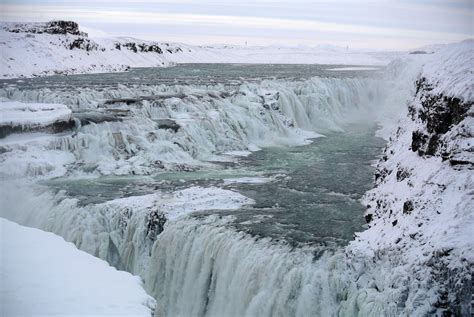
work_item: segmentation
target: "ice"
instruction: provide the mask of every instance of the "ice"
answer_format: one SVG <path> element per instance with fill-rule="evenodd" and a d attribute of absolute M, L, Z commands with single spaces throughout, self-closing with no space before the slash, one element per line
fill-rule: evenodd
<path fill-rule="evenodd" d="M 225 155 L 241 157 L 245 157 L 250 155 L 253 152 L 249 151 L 230 151 L 223 153 Z"/>
<path fill-rule="evenodd" d="M 10 125 L 9 126 L 35 127 L 37 126 L 42 127 L 47 126 L 59 121 L 69 121 L 71 118 L 71 111 L 67 106 L 60 104 L 32 103 L 10 102 L 0 102 L 0 126 Z"/>
<path fill-rule="evenodd" d="M 140 278 L 126 272 L 118 271 L 104 261 L 77 249 L 73 244 L 65 242 L 61 237 L 36 229 L 24 227 L 4 219 L 0 218 L 1 247 L 0 260 L 1 281 L 0 286 L 0 302 L 2 315 L 9 316 L 26 316 L 81 315 L 96 316 L 100 315 L 143 316 L 150 317 L 156 305 L 155 300 L 145 292 Z"/>
<path fill-rule="evenodd" d="M 177 221 L 181 218 L 192 213 L 210 210 L 232 210 L 253 203 L 253 200 L 231 190 L 214 187 L 204 187 L 194 186 L 172 192 L 159 192 L 152 194 L 114 199 L 100 204 L 83 206 L 79 204 L 77 199 L 68 198 L 63 191 L 53 194 L 47 188 L 22 181 L 15 181 L 1 184 L 2 188 L 0 195 L 2 206 L 0 216 L 22 224 L 53 232 L 72 242 L 80 249 L 106 260 L 113 265 L 144 277 L 151 264 L 149 262 L 150 250 L 157 236 L 162 230 L 156 222 L 157 218 L 164 220 L 161 225 L 167 226 L 169 222 Z"/>
<path fill-rule="evenodd" d="M 76 174 L 87 173 L 98 175 L 148 175 L 160 168 L 164 170 L 194 169 L 209 165 L 208 161 L 219 161 L 221 153 L 243 154 L 270 146 L 294 146 L 307 144 L 326 131 L 343 131 L 345 124 L 352 122 L 377 120 L 377 115 L 387 110 L 380 106 L 386 98 L 386 92 L 389 82 L 367 78 L 312 78 L 304 81 L 268 80 L 260 84 L 248 83 L 235 88 L 218 85 L 211 87 L 193 86 L 164 86 L 112 87 L 105 90 L 91 88 L 85 89 L 77 88 L 74 92 L 48 89 L 23 90 L 15 88 L 0 89 L 0 95 L 15 100 L 20 100 L 25 105 L 32 100 L 66 105 L 73 110 L 72 117 L 82 117 L 89 111 L 103 114 L 104 122 L 79 125 L 73 131 L 50 138 L 36 138 L 25 147 L 25 141 L 12 136 L 3 144 L 8 153 L 0 164 L 1 175 L 4 179 L 31 176 L 50 177 L 64 175 L 69 171 Z M 50 152 L 57 157 L 63 152 L 63 164 L 57 160 L 54 165 L 40 158 Z M 176 122 L 177 126 L 157 128 L 164 117 L 170 122 Z M 22 168 L 5 168 L 17 164 L 13 161 L 20 156 L 25 164 Z M 119 101 L 128 98 L 137 98 L 137 104 L 131 105 Z M 124 114 L 119 119 L 107 120 L 118 111 Z M 155 100 L 150 98 L 141 100 L 139 96 L 161 96 Z M 107 100 L 120 100 L 112 104 L 104 102 Z M 31 169 L 26 165 L 29 159 L 32 163 Z M 392 107 L 400 107 L 394 103 Z"/>
<path fill-rule="evenodd" d="M 238 178 L 228 178 L 224 179 L 224 183 L 225 185 L 234 184 L 242 184 L 240 183 L 249 184 L 260 184 L 270 182 L 274 179 L 271 178 L 261 177 L 242 177 Z"/>
<path fill-rule="evenodd" d="M 335 71 L 354 71 L 363 70 L 361 71 L 368 70 L 370 71 L 375 70 L 381 70 L 381 68 L 371 67 L 342 67 L 338 68 L 330 68 L 326 70 Z"/>

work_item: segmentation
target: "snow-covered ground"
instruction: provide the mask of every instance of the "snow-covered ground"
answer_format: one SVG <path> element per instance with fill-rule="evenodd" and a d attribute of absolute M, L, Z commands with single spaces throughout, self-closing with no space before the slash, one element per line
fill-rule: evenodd
<path fill-rule="evenodd" d="M 155 67 L 170 66 L 176 63 L 244 63 L 323 64 L 368 65 L 385 65 L 402 53 L 361 50 L 351 50 L 344 48 L 324 46 L 312 47 L 276 47 L 212 46 L 193 46 L 185 44 L 149 41 L 126 37 L 108 38 L 90 38 L 85 34 L 76 29 L 77 25 L 73 25 L 63 34 L 52 34 L 44 32 L 45 23 L 30 24 L 0 23 L 0 49 L 2 53 L 0 57 L 0 78 L 10 78 L 42 76 L 56 74 L 98 73 L 116 71 L 124 71 L 132 67 Z"/>
<path fill-rule="evenodd" d="M 109 316 L 128 316 L 132 317 L 144 316 L 148 317 L 152 316 L 155 306 L 155 300 L 146 293 L 142 286 L 141 279 L 126 272 L 118 271 L 106 262 L 77 249 L 72 243 L 65 242 L 61 237 L 37 229 L 24 227 L 0 217 L 0 312 L 2 316 Z"/>

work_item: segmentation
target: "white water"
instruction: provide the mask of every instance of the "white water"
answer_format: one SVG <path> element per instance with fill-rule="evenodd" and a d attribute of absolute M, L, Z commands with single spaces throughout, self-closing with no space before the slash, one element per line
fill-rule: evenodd
<path fill-rule="evenodd" d="M 151 261 L 153 265 L 146 280 L 147 288 L 160 304 L 156 315 L 164 316 L 331 316 L 339 309 L 338 294 L 342 294 L 347 283 L 343 279 L 342 272 L 333 272 L 339 258 L 324 258 L 313 264 L 311 250 L 291 252 L 287 247 L 271 245 L 268 240 L 257 241 L 243 233 L 235 232 L 225 227 L 225 221 L 211 217 L 201 222 L 194 220 L 182 221 L 169 226 L 158 239 L 154 246 Z"/>
<path fill-rule="evenodd" d="M 203 166 L 206 161 L 216 159 L 216 154 L 238 150 L 246 150 L 264 146 L 298 145 L 307 143 L 309 138 L 317 136 L 316 132 L 331 130 L 341 130 L 344 123 L 360 120 L 373 120 L 374 113 L 379 113 L 385 85 L 382 81 L 365 78 L 315 78 L 301 82 L 277 81 L 265 81 L 260 84 L 245 84 L 238 87 L 226 87 L 219 85 L 211 87 L 163 86 L 118 87 L 105 90 L 97 89 L 58 90 L 42 89 L 25 90 L 14 88 L 0 89 L 0 96 L 27 102 L 64 103 L 76 111 L 90 111 L 96 109 L 108 113 L 117 110 L 128 111 L 122 122 L 108 122 L 84 126 L 74 133 L 29 143 L 27 148 L 6 142 L 5 148 L 12 151 L 5 155 L 8 159 L 0 163 L 2 178 L 33 177 L 41 176 L 48 177 L 64 174 L 63 165 L 75 163 L 70 173 L 91 172 L 102 175 L 149 174 L 155 172 L 158 165 L 171 170 L 177 169 L 176 165 Z M 104 105 L 106 99 L 178 94 L 181 97 L 167 97 L 152 101 L 147 100 L 129 106 L 124 104 Z M 181 127 L 176 133 L 171 130 L 157 129 L 157 119 L 174 119 Z M 53 163 L 46 161 L 45 152 L 57 158 Z"/>
<path fill-rule="evenodd" d="M 219 85 L 211 87 L 161 86 L 118 87 L 105 90 L 79 89 L 74 92 L 48 89 L 26 90 L 7 88 L 0 90 L 0 96 L 22 101 L 64 103 L 76 110 L 103 108 L 105 99 L 170 94 L 183 96 L 142 102 L 137 105 L 118 104 L 113 107 L 130 111 L 123 121 L 86 125 L 73 133 L 30 142 L 28 146 L 8 143 L 0 165 L 1 176 L 4 180 L 2 195 L 2 216 L 56 233 L 73 242 L 80 248 L 144 278 L 148 289 L 159 301 L 157 315 L 178 316 L 310 316 L 394 315 L 400 310 L 390 302 L 401 297 L 401 288 L 394 291 L 380 291 L 394 283 L 392 278 L 379 281 L 378 271 L 363 275 L 365 259 L 350 267 L 347 254 L 326 255 L 314 262 L 311 250 L 290 250 L 287 246 L 275 245 L 268 240 L 257 240 L 226 227 L 225 221 L 211 217 L 203 220 L 181 219 L 169 223 L 156 240 L 147 233 L 147 215 L 156 208 L 157 200 L 141 197 L 82 207 L 76 199 L 67 198 L 63 192 L 55 194 L 44 188 L 10 180 L 27 177 L 33 178 L 66 175 L 72 176 L 150 174 L 157 171 L 156 161 L 169 170 L 176 170 L 181 163 L 190 166 L 204 166 L 223 152 L 253 149 L 257 146 L 305 144 L 317 132 L 342 131 L 345 123 L 357 121 L 374 121 L 383 111 L 386 83 L 368 78 L 313 78 L 302 82 L 274 81 L 230 87 Z M 181 127 L 177 133 L 155 128 L 158 117 L 174 119 Z M 362 277 L 358 285 L 353 282 Z M 57 161 L 50 161 L 55 154 Z"/>

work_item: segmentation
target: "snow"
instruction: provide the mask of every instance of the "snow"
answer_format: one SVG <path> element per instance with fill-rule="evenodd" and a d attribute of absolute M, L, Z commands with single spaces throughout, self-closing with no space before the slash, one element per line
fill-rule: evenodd
<path fill-rule="evenodd" d="M 474 199 L 472 190 L 474 186 L 472 141 L 474 140 L 472 128 L 473 94 L 474 81 L 473 68 L 473 40 L 443 47 L 431 55 L 423 56 L 410 66 L 418 72 L 418 78 L 425 78 L 429 86 L 421 86 L 409 103 L 412 111 L 401 120 L 388 139 L 388 144 L 377 166 L 379 177 L 374 188 L 366 193 L 362 202 L 368 206 L 367 213 L 373 216 L 368 229 L 358 234 L 345 251 L 352 256 L 376 257 L 378 266 L 385 266 L 394 276 L 385 276 L 383 284 L 392 283 L 396 280 L 405 280 L 397 287 L 390 286 L 392 290 L 386 289 L 387 294 L 393 292 L 401 294 L 406 286 L 406 297 L 405 310 L 408 315 L 420 315 L 445 312 L 439 306 L 440 302 L 447 301 L 450 309 L 459 309 L 459 315 L 467 314 L 470 303 L 465 301 L 466 289 L 471 282 L 470 266 L 474 261 L 474 242 L 471 235 L 474 230 Z M 412 151 L 413 131 L 427 132 L 427 121 L 422 119 L 422 111 L 450 111 L 435 109 L 441 106 L 449 106 L 445 97 L 458 98 L 470 108 L 464 118 L 448 127 L 449 131 L 438 134 L 439 143 L 446 145 L 445 151 L 453 156 L 443 161 L 439 152 L 429 155 Z M 449 160 L 461 156 L 466 165 L 452 165 Z M 441 298 L 444 292 L 450 293 L 447 299 Z M 424 103 L 430 99 L 434 103 Z"/>
<path fill-rule="evenodd" d="M 266 177 L 240 177 L 238 178 L 228 178 L 224 179 L 224 185 L 235 184 L 261 184 L 265 183 L 270 182 L 274 179 Z"/>
<path fill-rule="evenodd" d="M 433 94 L 443 94 L 447 96 L 459 98 L 467 102 L 474 100 L 474 86 L 473 82 L 474 72 L 474 40 L 466 40 L 460 43 L 450 45 L 440 49 L 434 54 L 430 55 L 428 60 L 423 67 L 421 76 L 425 77 L 434 88 Z"/>
<path fill-rule="evenodd" d="M 362 200 L 375 215 L 366 231 L 360 233 L 342 253 L 315 263 L 313 254 L 300 257 L 283 248 L 269 248 L 272 244 L 264 239 L 257 241 L 242 233 L 231 231 L 217 216 L 201 220 L 186 216 L 193 212 L 236 209 L 254 202 L 231 189 L 195 186 L 175 191 L 115 199 L 96 205 L 82 206 L 63 192 L 37 194 L 28 186 L 21 192 L 6 186 L 2 194 L 18 213 L 9 213 L 8 217 L 58 233 L 82 249 L 148 279 L 150 288 L 159 298 L 187 305 L 170 305 L 170 310 L 191 312 L 207 300 L 214 316 L 232 307 L 241 313 L 270 314 L 269 301 L 285 315 L 308 312 L 347 315 L 427 315 L 434 306 L 446 282 L 433 277 L 436 270 L 464 281 L 467 263 L 472 263 L 474 251 L 471 235 L 474 229 L 472 188 L 474 183 L 472 171 L 462 166 L 454 167 L 439 156 L 422 157 L 410 150 L 413 130 L 425 129 L 423 122 L 407 117 L 406 101 L 418 111 L 423 100 L 413 99 L 416 78 L 424 77 L 434 88 L 430 93 L 433 98 L 441 95 L 459 98 L 466 103 L 473 102 L 473 40 L 442 47 L 432 54 L 412 55 L 391 62 L 384 70 L 386 76 L 379 78 L 313 78 L 302 81 L 266 80 L 260 83 L 246 83 L 237 87 L 159 86 L 112 87 L 105 91 L 93 88 L 62 91 L 43 89 L 26 92 L 14 87 L 0 89 L 1 96 L 19 100 L 63 104 L 75 110 L 85 111 L 98 108 L 105 99 L 163 95 L 159 102 L 148 100 L 140 101 L 142 107 L 116 106 L 131 113 L 119 122 L 107 122 L 83 126 L 73 135 L 46 136 L 42 134 L 12 135 L 1 141 L 3 150 L 0 175 L 10 187 L 10 179 L 29 177 L 35 180 L 73 174 L 80 177 L 111 175 L 150 175 L 158 170 L 171 171 L 194 170 L 220 158 L 216 155 L 246 156 L 264 146 L 290 146 L 306 144 L 326 131 L 342 131 L 346 123 L 378 121 L 382 128 L 377 132 L 390 142 L 377 167 L 390 171 Z M 44 75 L 59 70 L 67 73 L 122 70 L 129 66 L 170 65 L 174 62 L 323 63 L 352 65 L 334 70 L 365 69 L 354 65 L 384 65 L 397 54 L 345 50 L 331 47 L 306 48 L 214 46 L 198 47 L 169 44 L 175 52 L 146 53 L 114 48 L 115 43 L 145 43 L 131 38 L 104 38 L 95 40 L 99 49 L 88 52 L 64 47 L 75 37 L 43 34 L 28 35 L 3 32 L 6 47 L 1 64 L 14 67 L 1 73 L 6 77 Z M 449 149 L 460 149 L 459 158 L 472 163 L 472 109 L 467 117 L 442 137 Z M 23 105 L 11 106 L 9 124 L 32 124 L 34 118 Z M 225 178 L 223 186 L 240 183 L 259 184 L 272 180 L 264 177 Z M 156 129 L 155 118 L 167 118 L 180 124 L 179 130 Z M 166 217 L 165 231 L 157 237 L 155 218 L 158 214 Z M 217 283 L 221 293 L 208 293 L 209 281 Z M 14 56 L 30 55 L 25 65 L 19 65 Z M 409 213 L 403 211 L 406 201 L 413 201 L 414 209 Z M 403 180 L 396 175 L 404 169 L 409 175 Z M 40 124 L 53 119 L 45 114 Z M 164 289 L 173 289 L 172 294 L 163 294 Z M 165 288 L 158 281 L 172 284 Z M 54 111 L 67 111 L 59 106 Z M 182 284 L 173 284 L 178 278 Z"/>
<path fill-rule="evenodd" d="M 193 186 L 188 188 L 168 193 L 159 193 L 141 196 L 136 196 L 112 200 L 105 203 L 108 207 L 114 206 L 123 209 L 125 206 L 133 210 L 143 210 L 147 208 L 154 208 L 160 210 L 165 215 L 168 220 L 174 220 L 191 213 L 209 210 L 233 210 L 255 202 L 251 199 L 246 197 L 237 192 L 231 190 L 227 190 L 215 187 L 207 187 Z"/>
<path fill-rule="evenodd" d="M 381 70 L 381 68 L 373 67 L 342 67 L 338 68 L 330 68 L 326 70 L 333 71 L 350 71 L 367 70 Z"/>
<path fill-rule="evenodd" d="M 14 33 L 8 31 L 10 23 L 0 23 L 0 48 L 2 52 L 0 58 L 1 64 L 0 77 L 7 78 L 30 77 L 60 74 L 95 73 L 118 71 L 125 71 L 131 67 L 156 67 L 171 66 L 177 63 L 220 63 L 325 64 L 384 66 L 401 53 L 360 50 L 324 46 L 308 47 L 286 47 L 282 46 L 258 47 L 236 46 L 195 46 L 179 43 L 149 41 L 126 37 L 88 37 L 84 34 L 80 35 L 64 34 Z M 127 43 L 134 43 L 137 48 L 141 45 L 157 45 L 163 53 L 139 51 L 135 52 L 123 46 Z M 91 48 L 89 50 L 70 47 L 75 40 L 87 40 Z M 22 24 L 22 30 L 34 29 L 35 25 Z M 120 49 L 116 48 L 117 43 L 123 45 Z"/>
<path fill-rule="evenodd" d="M 71 118 L 71 111 L 67 106 L 60 104 L 30 103 L 25 103 L 9 101 L 10 102 L 0 102 L 0 125 L 19 126 L 23 126 L 34 127 L 38 126 L 42 127 L 47 126 L 59 121 L 69 121 Z"/>
<path fill-rule="evenodd" d="M 401 53 L 395 52 L 381 52 L 366 50 L 356 50 L 333 46 L 329 47 L 325 46 L 306 47 L 264 46 L 257 46 L 218 45 L 194 48 L 194 53 L 186 56 L 178 54 L 169 58 L 178 63 L 202 62 L 211 63 L 230 63 L 263 64 L 327 64 L 350 65 L 385 66 L 395 57 L 401 55 Z"/>
<path fill-rule="evenodd" d="M 237 151 L 228 151 L 222 154 L 225 154 L 223 155 L 235 156 L 246 157 L 248 156 L 253 152 L 249 151 L 239 151 L 235 150 Z"/>
<path fill-rule="evenodd" d="M 126 316 L 151 316 L 155 306 L 155 300 L 143 290 L 141 279 L 126 272 L 118 271 L 105 262 L 77 249 L 73 244 L 66 242 L 58 236 L 36 229 L 24 227 L 4 219 L 0 218 L 1 245 L 0 262 L 0 303 L 2 316 L 50 316 L 54 315 L 75 316 L 101 316 L 105 315 Z"/>

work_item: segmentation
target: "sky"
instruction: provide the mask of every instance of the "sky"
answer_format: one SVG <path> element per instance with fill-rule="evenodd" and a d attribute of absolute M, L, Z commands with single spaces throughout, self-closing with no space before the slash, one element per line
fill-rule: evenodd
<path fill-rule="evenodd" d="M 0 19 L 4 21 L 46 21 L 54 19 L 66 19 L 75 21 L 92 36 L 128 36 L 151 40 L 182 42 L 192 44 L 231 44 L 259 46 L 275 45 L 290 46 L 304 45 L 309 46 L 327 44 L 353 48 L 363 48 L 389 50 L 406 50 L 433 44 L 455 42 L 474 37 L 474 0 L 310 0 L 110 0 L 42 0 L 2 0 L 0 7 Z"/>

